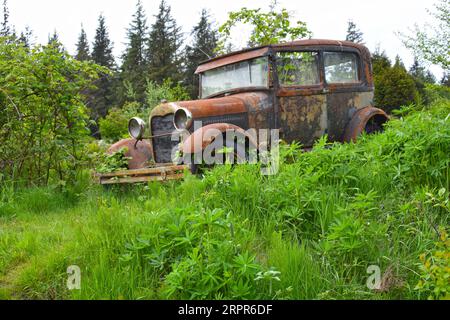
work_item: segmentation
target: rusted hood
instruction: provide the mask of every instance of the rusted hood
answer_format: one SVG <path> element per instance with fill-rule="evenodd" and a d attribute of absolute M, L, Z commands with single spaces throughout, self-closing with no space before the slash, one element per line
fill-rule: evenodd
<path fill-rule="evenodd" d="M 268 94 L 264 92 L 251 92 L 249 93 L 241 93 L 224 97 L 198 100 L 164 103 L 155 108 L 151 113 L 151 117 L 157 116 L 161 116 L 173 113 L 179 108 L 185 108 L 190 111 L 194 119 L 201 118 L 206 118 L 211 116 L 220 115 L 239 114 L 248 112 L 252 112 L 253 109 L 257 109 L 262 102 L 266 103 L 268 99 Z"/>

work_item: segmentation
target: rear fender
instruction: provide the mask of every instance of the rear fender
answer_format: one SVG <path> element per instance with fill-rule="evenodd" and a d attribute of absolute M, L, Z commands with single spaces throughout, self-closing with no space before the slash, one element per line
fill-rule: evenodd
<path fill-rule="evenodd" d="M 364 131 L 367 124 L 369 120 L 373 118 L 382 125 L 389 120 L 389 116 L 381 109 L 370 106 L 361 109 L 356 112 L 353 116 L 351 120 L 348 124 L 345 131 L 344 138 L 344 142 L 351 142 L 351 141 L 355 142 L 358 136 Z"/>

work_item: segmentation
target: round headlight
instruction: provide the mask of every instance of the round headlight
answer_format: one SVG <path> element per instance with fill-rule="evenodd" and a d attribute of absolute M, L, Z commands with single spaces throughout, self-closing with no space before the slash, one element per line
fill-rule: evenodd
<path fill-rule="evenodd" d="M 128 128 L 129 133 L 131 137 L 137 140 L 141 140 L 143 138 L 145 131 L 145 121 L 137 117 L 134 117 L 129 121 Z"/>
<path fill-rule="evenodd" d="M 193 120 L 192 115 L 190 111 L 184 108 L 180 108 L 175 112 L 174 117 L 174 125 L 176 129 L 181 131 L 189 129 L 191 127 Z"/>

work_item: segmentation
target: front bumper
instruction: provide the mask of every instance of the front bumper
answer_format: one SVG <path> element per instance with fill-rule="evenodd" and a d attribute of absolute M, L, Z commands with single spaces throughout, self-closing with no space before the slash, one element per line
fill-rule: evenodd
<path fill-rule="evenodd" d="M 184 172 L 188 167 L 185 165 L 175 165 L 172 163 L 167 164 L 159 164 L 154 167 L 130 170 L 119 171 L 115 172 L 102 174 L 98 173 L 93 174 L 97 182 L 98 183 L 103 185 L 120 184 L 128 184 L 153 181 L 159 181 L 180 180 L 184 178 Z"/>

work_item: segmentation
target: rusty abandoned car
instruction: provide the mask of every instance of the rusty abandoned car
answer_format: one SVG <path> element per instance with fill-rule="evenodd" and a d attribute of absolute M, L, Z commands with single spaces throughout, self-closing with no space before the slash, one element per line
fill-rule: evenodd
<path fill-rule="evenodd" d="M 186 164 L 173 163 L 173 150 L 181 149 L 184 158 L 202 152 L 214 139 L 205 135 L 206 129 L 214 129 L 219 135 L 231 130 L 242 134 L 258 146 L 262 141 L 256 141 L 247 133 L 247 129 L 279 129 L 279 138 L 289 143 L 297 140 L 304 147 L 311 147 L 317 139 L 326 134 L 329 141 L 350 142 L 363 132 L 371 133 L 382 130 L 382 126 L 388 119 L 387 113 L 373 106 L 374 88 L 370 53 L 365 46 L 347 41 L 325 40 L 301 40 L 292 42 L 247 49 L 211 59 L 200 64 L 196 72 L 199 76 L 200 89 L 198 101 L 163 102 L 152 111 L 147 125 L 143 120 L 136 118 L 130 120 L 129 131 L 132 138 L 119 141 L 110 148 L 109 153 L 126 147 L 130 170 L 99 175 L 100 183 L 104 184 L 176 179 L 182 178 Z M 188 132 L 173 140 L 173 132 Z M 202 127 L 194 127 L 195 121 L 201 121 Z M 190 169 L 195 170 L 191 164 Z"/>

